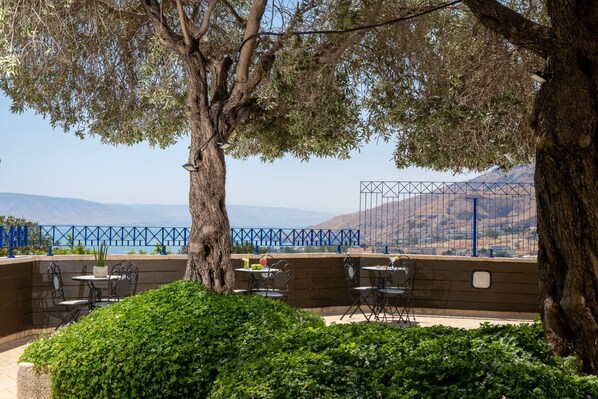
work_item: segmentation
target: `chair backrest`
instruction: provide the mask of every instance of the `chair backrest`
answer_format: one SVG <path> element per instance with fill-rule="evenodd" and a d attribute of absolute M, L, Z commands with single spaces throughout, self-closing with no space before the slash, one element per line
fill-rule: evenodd
<path fill-rule="evenodd" d="M 65 300 L 63 285 L 63 283 L 61 275 L 61 271 L 58 265 L 51 261 L 48 267 L 48 278 L 51 290 L 52 300 L 55 306 L 60 302 Z"/>
<path fill-rule="evenodd" d="M 118 263 L 112 267 L 111 275 L 121 275 L 120 279 L 113 280 L 111 286 L 111 296 L 118 298 L 122 298 L 135 295 L 137 289 L 138 273 L 138 267 L 134 264 L 126 260 Z"/>
<path fill-rule="evenodd" d="M 288 292 L 290 288 L 290 284 L 292 280 L 293 268 L 292 264 L 287 261 L 283 259 L 274 262 L 270 267 L 272 269 L 278 269 L 278 271 L 274 273 L 270 276 L 271 280 L 271 288 L 279 291 Z"/>
<path fill-rule="evenodd" d="M 348 253 L 343 261 L 344 270 L 345 274 L 346 281 L 349 288 L 359 286 L 359 276 L 358 269 L 352 257 Z"/>
<path fill-rule="evenodd" d="M 392 286 L 404 289 L 412 290 L 415 278 L 416 262 L 413 260 L 402 260 L 400 265 L 396 270 L 392 272 L 390 278 L 390 282 Z"/>

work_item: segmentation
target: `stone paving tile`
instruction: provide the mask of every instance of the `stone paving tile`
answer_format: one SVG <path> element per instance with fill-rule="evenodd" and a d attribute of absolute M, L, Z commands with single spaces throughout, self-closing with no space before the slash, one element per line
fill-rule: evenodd
<path fill-rule="evenodd" d="M 3 388 L 0 388 L 0 399 L 16 399 L 16 390 L 15 388 L 14 392 L 11 390 Z"/>
<path fill-rule="evenodd" d="M 16 399 L 17 385 L 16 379 L 17 369 L 17 363 L 18 359 L 26 347 L 30 339 L 21 339 L 0 345 L 0 399 Z"/>

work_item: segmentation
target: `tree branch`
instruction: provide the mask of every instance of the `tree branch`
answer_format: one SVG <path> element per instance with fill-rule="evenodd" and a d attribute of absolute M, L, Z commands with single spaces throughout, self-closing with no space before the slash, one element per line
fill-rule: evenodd
<path fill-rule="evenodd" d="M 525 18 L 516 12 L 504 6 L 499 2 L 495 0 L 464 0 L 464 2 L 478 20 L 486 27 L 505 37 L 507 40 L 517 46 L 525 48 L 546 59 L 554 41 L 554 34 L 550 28 L 533 22 Z"/>
<path fill-rule="evenodd" d="M 191 46 L 192 44 L 192 39 L 189 33 L 188 28 L 188 20 L 186 15 L 184 11 L 180 0 L 176 0 L 177 14 L 178 12 L 181 28 L 186 46 Z"/>
<path fill-rule="evenodd" d="M 150 0 L 146 0 L 143 2 L 143 6 L 147 14 L 150 21 L 162 39 L 175 48 L 179 48 L 181 46 L 181 37 L 176 34 L 172 30 L 168 25 L 165 20 L 165 19 L 160 10 L 160 5 L 156 1 Z"/>
<path fill-rule="evenodd" d="M 142 13 L 137 13 L 121 9 L 114 8 L 112 5 L 107 2 L 103 0 L 99 0 L 98 3 L 101 6 L 107 11 L 114 14 L 123 15 L 139 19 L 145 19 L 145 15 Z"/>
<path fill-rule="evenodd" d="M 354 34 L 350 36 L 342 43 L 339 46 L 334 53 L 322 58 L 322 62 L 333 64 L 338 63 L 338 61 L 345 50 L 360 40 L 364 36 L 367 31 L 363 30 L 364 31 L 358 31 Z M 378 0 L 371 9 L 371 11 L 367 17 L 364 25 L 370 25 L 374 23 L 378 14 L 379 14 L 382 4 L 384 0 Z"/>
<path fill-rule="evenodd" d="M 239 15 L 230 3 L 226 0 L 221 0 L 224 5 L 228 8 L 237 21 L 237 22 L 241 28 L 245 28 L 246 27 L 247 21 Z"/>
<path fill-rule="evenodd" d="M 254 52 L 257 42 L 257 38 L 251 38 L 245 45 L 240 52 L 236 70 L 236 78 L 237 82 L 242 84 L 246 82 L 248 78 L 248 73 L 251 58 Z M 245 31 L 244 40 L 258 33 L 260 26 L 261 19 L 264 13 L 267 4 L 267 0 L 253 0 L 250 10 L 247 23 L 247 27 Z"/>
<path fill-rule="evenodd" d="M 201 25 L 199 29 L 196 33 L 195 36 L 197 39 L 201 39 L 205 34 L 207 31 L 209 27 L 209 22 L 215 6 L 218 2 L 220 0 L 210 0 L 208 7 L 204 15 L 203 16 Z"/>

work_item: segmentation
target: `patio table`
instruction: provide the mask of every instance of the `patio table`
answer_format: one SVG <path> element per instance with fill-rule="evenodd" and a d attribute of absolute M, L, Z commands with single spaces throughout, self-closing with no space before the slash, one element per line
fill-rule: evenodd
<path fill-rule="evenodd" d="M 108 297 L 107 301 L 110 301 L 110 281 L 117 281 L 122 279 L 122 275 L 108 275 L 105 277 L 97 277 L 93 275 L 80 275 L 78 276 L 73 276 L 72 280 L 85 282 L 89 289 L 89 298 L 93 307 L 96 302 L 101 302 L 103 294 L 102 293 L 103 289 L 108 289 Z M 100 285 L 105 285 L 105 287 L 100 286 L 96 286 L 96 283 L 103 283 Z"/>
<path fill-rule="evenodd" d="M 233 269 L 239 273 L 245 273 L 249 276 L 247 292 L 249 293 L 260 290 L 261 282 L 268 279 L 272 279 L 275 274 L 281 271 L 281 269 L 273 268 L 268 268 L 266 267 L 261 269 L 241 268 Z"/>

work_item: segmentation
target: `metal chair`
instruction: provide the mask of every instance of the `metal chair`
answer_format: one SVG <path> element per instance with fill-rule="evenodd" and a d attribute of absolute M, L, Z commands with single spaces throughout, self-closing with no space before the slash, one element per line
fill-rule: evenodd
<path fill-rule="evenodd" d="M 60 306 L 64 306 L 68 312 L 61 320 L 59 324 L 56 328 L 58 328 L 64 325 L 78 320 L 81 312 L 84 308 L 91 309 L 91 301 L 88 299 L 83 299 L 65 300 L 64 287 L 60 268 L 55 262 L 50 262 L 48 269 L 48 280 L 50 285 L 53 304 L 57 307 Z"/>
<path fill-rule="evenodd" d="M 408 323 L 410 327 L 412 323 L 410 315 L 413 316 L 413 321 L 415 321 L 415 316 L 412 305 L 412 298 L 416 267 L 416 262 L 413 260 L 402 260 L 400 266 L 391 271 L 387 286 L 378 291 L 383 297 L 383 316 L 386 322 L 388 315 L 394 320 L 396 316 L 398 320 Z"/>
<path fill-rule="evenodd" d="M 290 290 L 290 285 L 292 278 L 292 264 L 285 260 L 279 260 L 271 264 L 270 268 L 259 274 L 260 283 L 259 284 L 259 290 L 251 293 L 266 297 L 287 301 Z"/>
<path fill-rule="evenodd" d="M 137 266 L 129 261 L 125 260 L 114 265 L 111 270 L 110 276 L 113 276 L 109 282 L 108 293 L 108 298 L 102 298 L 100 290 L 94 291 L 91 299 L 93 307 L 105 306 L 115 302 L 118 302 L 127 297 L 135 295 L 137 289 L 138 275 L 139 271 Z"/>
<path fill-rule="evenodd" d="M 350 306 L 341 317 L 341 320 L 353 309 L 349 316 L 350 319 L 358 309 L 368 322 L 374 313 L 372 308 L 368 301 L 371 296 L 377 292 L 377 287 L 371 286 L 361 286 L 359 281 L 358 270 L 354 263 L 353 259 L 348 253 L 343 262 L 346 281 L 349 293 L 352 303 Z M 370 316 L 366 315 L 362 308 L 362 305 L 366 305 L 370 312 Z"/>

